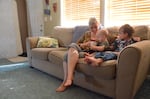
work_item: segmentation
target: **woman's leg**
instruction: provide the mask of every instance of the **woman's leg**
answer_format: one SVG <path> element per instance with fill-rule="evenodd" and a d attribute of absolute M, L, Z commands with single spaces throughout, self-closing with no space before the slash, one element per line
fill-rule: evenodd
<path fill-rule="evenodd" d="M 68 52 L 68 65 L 67 63 L 68 69 L 68 75 L 66 80 L 64 86 L 70 86 L 72 83 L 74 73 L 75 67 L 79 57 L 79 54 L 77 50 L 73 48 L 70 48 Z"/>
<path fill-rule="evenodd" d="M 64 86 L 64 84 L 67 78 L 68 72 L 68 67 L 66 61 L 64 61 L 63 64 L 64 76 L 64 77 L 63 81 L 60 85 L 56 90 L 56 92 L 61 92 L 66 91 L 64 90 L 68 87 Z"/>

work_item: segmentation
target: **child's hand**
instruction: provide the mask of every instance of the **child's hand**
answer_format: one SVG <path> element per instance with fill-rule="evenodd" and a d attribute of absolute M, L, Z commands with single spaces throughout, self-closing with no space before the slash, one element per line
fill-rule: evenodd
<path fill-rule="evenodd" d="M 83 44 L 85 48 L 86 47 L 89 47 L 90 46 L 90 42 L 87 42 Z"/>
<path fill-rule="evenodd" d="M 141 41 L 141 38 L 139 37 L 133 37 L 133 40 L 137 41 Z"/>
<path fill-rule="evenodd" d="M 94 55 L 92 54 L 86 53 L 83 55 L 91 57 Z"/>
<path fill-rule="evenodd" d="M 90 45 L 90 49 L 92 50 L 96 50 L 97 46 L 93 45 Z"/>
<path fill-rule="evenodd" d="M 117 55 L 117 57 L 120 53 L 121 52 L 111 52 Z"/>

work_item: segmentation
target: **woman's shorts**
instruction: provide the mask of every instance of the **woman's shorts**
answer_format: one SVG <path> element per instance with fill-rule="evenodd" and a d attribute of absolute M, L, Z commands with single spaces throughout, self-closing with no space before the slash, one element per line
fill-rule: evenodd
<path fill-rule="evenodd" d="M 87 52 L 83 52 L 83 51 L 79 46 L 79 45 L 75 43 L 71 43 L 68 47 L 69 50 L 69 48 L 73 48 L 78 51 L 79 55 L 79 58 L 84 58 L 85 57 L 85 53 Z M 67 51 L 64 56 L 64 61 L 67 62 L 68 60 L 68 51 Z"/>

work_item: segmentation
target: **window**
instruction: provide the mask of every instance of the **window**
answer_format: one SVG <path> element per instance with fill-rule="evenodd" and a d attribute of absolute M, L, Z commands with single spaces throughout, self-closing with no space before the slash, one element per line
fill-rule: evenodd
<path fill-rule="evenodd" d="M 68 26 L 73 25 L 71 26 L 80 25 L 87 25 L 88 23 L 88 21 L 90 17 L 94 17 L 97 18 L 98 21 L 100 21 L 100 0 L 63 0 L 62 5 L 63 3 L 62 8 L 62 25 L 68 25 L 66 26 L 70 25 Z"/>
<path fill-rule="evenodd" d="M 127 23 L 133 25 L 150 25 L 150 4 L 149 0 L 108 0 L 106 4 L 107 4 L 106 7 L 106 16 L 105 14 L 106 26 L 108 26 L 121 25 Z"/>

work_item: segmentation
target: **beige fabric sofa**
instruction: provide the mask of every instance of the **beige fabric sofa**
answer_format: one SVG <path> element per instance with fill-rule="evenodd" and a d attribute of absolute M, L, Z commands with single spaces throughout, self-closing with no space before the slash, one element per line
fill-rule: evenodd
<path fill-rule="evenodd" d="M 130 45 L 123 49 L 120 55 L 117 60 L 112 60 L 102 63 L 100 67 L 93 67 L 87 64 L 82 60 L 84 59 L 79 59 L 75 73 L 74 84 L 92 91 L 111 97 L 117 99 L 133 99 L 133 98 L 145 79 L 150 65 L 150 34 L 149 27 L 145 26 L 134 26 L 135 30 L 135 36 L 139 36 L 144 40 L 131 45 Z M 58 26 L 54 28 L 54 32 L 49 36 L 59 39 L 61 48 L 36 48 L 37 43 L 38 41 L 38 37 L 28 37 L 26 41 L 27 47 L 27 53 L 31 66 L 42 71 L 52 75 L 58 78 L 63 79 L 63 58 L 64 54 L 67 50 L 68 49 L 63 46 L 65 45 L 66 46 L 71 43 L 74 33 L 74 28 L 71 28 L 61 27 Z M 118 28 L 120 27 L 109 27 L 111 28 L 107 28 L 109 32 L 109 39 L 117 33 L 118 33 Z"/>

